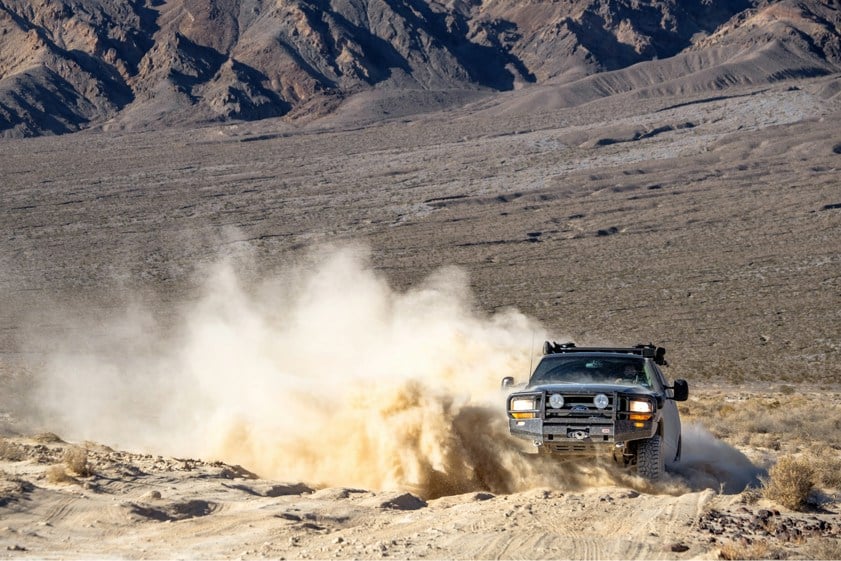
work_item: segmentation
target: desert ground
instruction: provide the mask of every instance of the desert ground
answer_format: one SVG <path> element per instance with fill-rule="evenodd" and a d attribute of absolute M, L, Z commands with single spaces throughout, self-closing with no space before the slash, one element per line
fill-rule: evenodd
<path fill-rule="evenodd" d="M 366 92 L 346 101 L 345 110 L 299 127 L 277 120 L 141 132 L 87 131 L 64 136 L 0 141 L 2 192 L 0 264 L 0 557 L 6 558 L 345 558 L 836 559 L 840 556 L 841 290 L 841 134 L 836 76 L 730 88 L 719 94 L 613 95 L 569 108 L 543 86 L 504 93 L 482 93 L 430 112 Z M 660 483 L 648 483 L 605 462 L 549 463 L 508 439 L 498 386 L 503 375 L 524 379 L 543 338 L 587 344 L 656 343 L 668 348 L 668 376 L 690 381 L 690 400 L 681 406 L 686 438 L 682 466 Z M 809 481 L 798 504 L 772 490 L 792 485 L 791 473 L 773 472 L 787 457 Z"/>

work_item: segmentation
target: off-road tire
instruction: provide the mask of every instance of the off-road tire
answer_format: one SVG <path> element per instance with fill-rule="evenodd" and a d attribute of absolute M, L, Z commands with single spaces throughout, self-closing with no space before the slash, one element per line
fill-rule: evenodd
<path fill-rule="evenodd" d="M 664 473 L 665 469 L 662 445 L 662 437 L 659 435 L 655 435 L 648 439 L 639 441 L 637 448 L 637 472 L 640 476 L 650 480 L 654 480 L 660 478 Z"/>

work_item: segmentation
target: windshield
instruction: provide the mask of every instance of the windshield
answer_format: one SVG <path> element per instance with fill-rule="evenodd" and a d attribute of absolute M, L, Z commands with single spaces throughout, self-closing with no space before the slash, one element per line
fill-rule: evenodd
<path fill-rule="evenodd" d="M 649 375 L 646 371 L 644 358 L 632 356 L 618 356 L 602 357 L 566 355 L 546 355 L 538 365 L 529 382 L 529 386 L 554 383 L 581 383 L 585 384 L 594 383 L 609 384 L 638 385 L 651 388 L 651 380 Z"/>

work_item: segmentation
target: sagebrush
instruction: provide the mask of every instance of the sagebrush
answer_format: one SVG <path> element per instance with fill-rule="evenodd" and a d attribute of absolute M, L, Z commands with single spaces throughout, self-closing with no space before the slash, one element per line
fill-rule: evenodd
<path fill-rule="evenodd" d="M 25 455 L 21 447 L 16 444 L 5 439 L 0 439 L 0 460 L 11 461 L 20 461 L 24 459 Z"/>
<path fill-rule="evenodd" d="M 63 457 L 63 461 L 68 470 L 78 476 L 83 477 L 87 477 L 93 475 L 91 467 L 89 463 L 88 452 L 85 448 L 75 446 L 67 449 L 66 450 Z"/>
<path fill-rule="evenodd" d="M 815 483 L 815 471 L 810 461 L 790 455 L 780 457 L 778 462 L 770 468 L 768 476 L 763 485 L 763 493 L 766 498 L 792 510 L 802 510 L 807 506 L 808 500 Z"/>

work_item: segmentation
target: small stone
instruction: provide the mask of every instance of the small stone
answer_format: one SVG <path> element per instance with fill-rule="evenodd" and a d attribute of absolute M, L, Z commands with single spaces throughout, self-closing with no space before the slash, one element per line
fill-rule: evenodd
<path fill-rule="evenodd" d="M 690 549 L 687 545 L 680 543 L 675 543 L 671 545 L 670 550 L 673 552 L 681 553 L 689 550 Z"/>
<path fill-rule="evenodd" d="M 160 492 L 156 490 L 151 490 L 144 494 L 142 498 L 145 500 L 159 500 L 163 497 L 162 496 Z"/>

